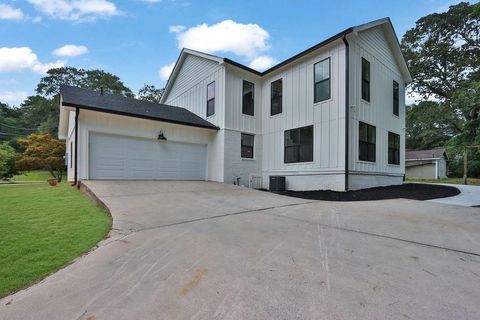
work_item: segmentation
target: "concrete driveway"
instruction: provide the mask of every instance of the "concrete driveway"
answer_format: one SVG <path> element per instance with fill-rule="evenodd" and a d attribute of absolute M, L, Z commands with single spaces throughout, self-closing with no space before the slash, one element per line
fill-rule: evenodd
<path fill-rule="evenodd" d="M 111 210 L 114 220 L 113 236 L 99 244 L 98 248 L 40 283 L 0 301 L 0 319 L 216 319 L 480 319 L 480 209 L 409 200 L 393 200 L 362 202 L 331 202 L 296 199 L 224 184 L 205 182 L 126 182 L 91 181 L 86 184 Z"/>

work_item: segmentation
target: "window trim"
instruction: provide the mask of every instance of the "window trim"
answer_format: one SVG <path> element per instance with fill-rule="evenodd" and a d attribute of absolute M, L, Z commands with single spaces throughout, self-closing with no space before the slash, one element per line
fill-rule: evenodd
<path fill-rule="evenodd" d="M 283 162 L 285 165 L 310 163 L 314 162 L 314 157 L 315 135 L 315 129 L 313 124 L 301 127 L 284 130 L 284 137 L 283 150 L 284 148 Z M 300 149 L 299 147 L 302 146 L 300 133 L 302 129 L 309 128 L 311 127 L 312 129 L 312 146 L 311 144 L 312 149 L 311 160 L 304 161 L 300 161 Z M 298 130 L 299 132 L 299 143 L 293 146 L 285 146 L 285 135 L 288 131 L 292 131 L 293 130 Z M 286 159 L 286 148 L 288 148 L 289 147 L 298 147 L 298 157 L 298 161 L 291 161 L 287 162 Z"/>
<path fill-rule="evenodd" d="M 388 165 L 392 165 L 399 166 L 400 164 L 400 158 L 401 140 L 401 135 L 394 132 L 388 131 L 387 144 L 387 161 Z M 392 135 L 398 137 L 398 149 L 392 148 L 390 148 L 390 135 Z M 398 163 L 392 162 L 390 162 L 390 151 L 391 149 L 395 151 L 398 151 Z"/>
<path fill-rule="evenodd" d="M 283 78 L 279 78 L 275 80 L 271 82 L 270 83 L 270 116 L 275 116 L 283 113 Z M 280 97 L 280 111 L 276 113 L 274 113 L 272 112 L 273 98 L 273 84 L 280 81 L 281 85 L 281 93 L 279 99 Z"/>
<path fill-rule="evenodd" d="M 208 118 L 214 115 L 215 115 L 215 104 L 216 92 L 216 88 L 215 81 L 213 81 L 207 84 L 207 93 L 206 98 L 207 96 L 206 111 L 206 117 Z M 208 98 L 208 89 L 210 85 L 212 85 L 213 83 L 213 98 L 209 99 Z M 209 107 L 209 102 L 212 101 L 213 99 L 213 113 L 209 114 L 208 105 Z"/>
<path fill-rule="evenodd" d="M 397 81 L 393 80 L 393 115 L 399 117 L 400 99 L 400 91 L 399 84 Z"/>
<path fill-rule="evenodd" d="M 370 61 L 363 57 L 362 56 L 361 65 L 361 99 L 369 103 L 371 102 L 371 66 Z M 368 80 L 364 80 L 363 73 L 363 69 L 364 61 L 367 62 L 368 66 L 368 72 L 369 78 Z M 367 82 L 368 84 L 368 97 L 364 97 L 363 94 L 364 82 Z"/>
<path fill-rule="evenodd" d="M 376 163 L 376 144 L 377 139 L 376 134 L 376 126 L 370 124 L 362 121 L 359 121 L 358 134 L 359 134 L 358 141 L 358 161 L 363 161 L 369 163 Z M 366 146 L 374 145 L 374 149 L 373 160 L 369 160 L 369 156 L 368 147 L 367 150 L 367 159 L 362 159 L 360 149 L 361 151 L 361 144 L 364 143 L 368 145 Z M 360 126 L 363 124 L 367 126 L 367 141 L 365 141 L 361 140 L 360 131 Z M 373 143 L 368 141 L 369 133 L 368 128 L 371 127 L 375 129 L 375 142 Z"/>
<path fill-rule="evenodd" d="M 241 150 L 241 159 L 254 160 L 255 158 L 255 134 L 241 132 L 241 139 L 240 144 Z M 253 145 L 251 146 L 244 145 L 243 142 L 242 137 L 243 135 L 250 136 L 252 137 L 253 141 Z M 250 148 L 252 148 L 252 156 L 250 157 L 244 157 L 242 153 L 242 150 L 244 146 Z"/>
<path fill-rule="evenodd" d="M 70 158 L 69 156 L 70 160 L 70 168 L 73 168 L 73 143 L 74 142 L 70 141 Z"/>
<path fill-rule="evenodd" d="M 313 88 L 314 100 L 314 104 L 320 103 L 331 99 L 331 57 L 328 57 L 324 59 L 313 64 Z M 315 80 L 315 66 L 325 61 L 326 60 L 328 60 L 329 66 L 328 71 L 329 69 L 329 74 L 328 78 L 317 82 Z M 329 95 L 327 96 L 329 97 L 322 100 L 317 101 L 316 92 L 316 85 L 326 81 L 328 81 Z"/>
<path fill-rule="evenodd" d="M 252 118 L 255 114 L 255 83 L 246 80 L 242 80 L 242 113 L 243 115 L 252 116 Z M 253 102 L 252 110 L 252 114 L 246 113 L 245 114 L 244 101 L 244 84 L 247 83 L 248 83 L 252 85 L 252 104 Z"/>

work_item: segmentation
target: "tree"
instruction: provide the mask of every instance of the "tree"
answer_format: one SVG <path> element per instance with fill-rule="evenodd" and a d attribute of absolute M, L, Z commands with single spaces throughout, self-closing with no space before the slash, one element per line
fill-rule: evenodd
<path fill-rule="evenodd" d="M 0 144 L 0 180 L 10 179 L 16 172 L 14 167 L 16 154 L 15 149 L 9 145 L 8 141 L 4 141 L 4 142 Z"/>
<path fill-rule="evenodd" d="M 65 152 L 65 142 L 55 139 L 49 134 L 30 134 L 27 139 L 22 139 L 18 140 L 19 144 L 24 148 L 23 154 L 16 160 L 16 167 L 19 171 L 42 170 L 48 170 L 52 176 L 61 182 L 65 168 L 64 158 Z"/>
<path fill-rule="evenodd" d="M 0 142 L 5 141 L 9 141 L 14 138 L 25 133 L 17 128 L 21 127 L 20 121 L 21 117 L 21 113 L 19 112 L 18 108 L 13 108 L 6 104 L 0 102 Z"/>
<path fill-rule="evenodd" d="M 99 90 L 102 86 L 107 93 L 119 94 L 128 97 L 132 97 L 134 96 L 131 90 L 123 84 L 119 77 L 110 73 L 98 69 L 92 70 L 79 69 L 72 67 L 63 67 L 61 68 L 55 68 L 48 71 L 46 76 L 42 78 L 37 86 L 36 91 L 37 94 L 47 98 L 49 97 L 53 97 L 59 94 L 61 84 L 62 85 L 70 85 L 88 89 Z"/>
<path fill-rule="evenodd" d="M 36 95 L 34 96 L 29 96 L 20 106 L 19 110 L 22 116 L 20 122 L 22 129 L 28 133 L 25 136 L 31 133 L 50 133 L 54 136 L 56 136 L 58 131 L 59 104 L 55 99 L 51 99 Z"/>
<path fill-rule="evenodd" d="M 152 85 L 150 85 L 144 84 L 144 85 L 138 92 L 138 93 L 137 97 L 142 100 L 151 101 L 151 102 L 160 103 L 164 90 L 164 88 L 159 89 Z"/>

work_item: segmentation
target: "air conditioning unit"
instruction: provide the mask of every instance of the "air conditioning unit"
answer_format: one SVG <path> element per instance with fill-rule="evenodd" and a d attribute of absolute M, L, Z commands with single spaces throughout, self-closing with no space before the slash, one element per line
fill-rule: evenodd
<path fill-rule="evenodd" d="M 270 176 L 269 185 L 269 190 L 274 192 L 278 192 L 285 191 L 286 189 L 286 180 L 285 176 Z"/>

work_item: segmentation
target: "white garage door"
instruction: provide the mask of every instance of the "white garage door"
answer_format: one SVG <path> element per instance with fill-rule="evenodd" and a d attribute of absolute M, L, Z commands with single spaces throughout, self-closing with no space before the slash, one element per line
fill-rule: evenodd
<path fill-rule="evenodd" d="M 161 141 L 93 133 L 90 135 L 89 152 L 89 179 L 155 180 L 205 180 L 206 172 L 206 145 Z"/>

